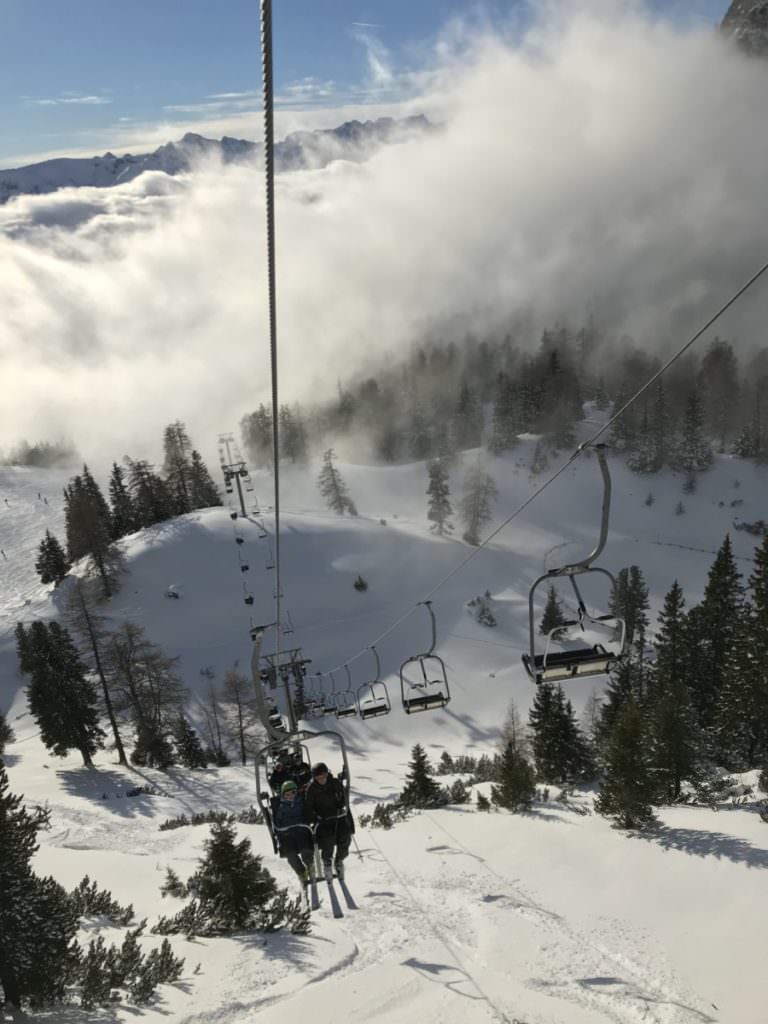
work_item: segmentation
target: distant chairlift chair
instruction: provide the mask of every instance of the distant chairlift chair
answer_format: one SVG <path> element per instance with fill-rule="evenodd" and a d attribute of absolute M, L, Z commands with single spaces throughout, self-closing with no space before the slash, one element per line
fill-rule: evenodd
<path fill-rule="evenodd" d="M 611 481 L 603 444 L 595 446 L 603 481 L 603 494 L 600 537 L 594 550 L 581 561 L 548 571 L 534 582 L 529 595 L 529 652 L 521 656 L 527 673 L 537 684 L 605 674 L 613 662 L 624 653 L 626 628 L 623 619 L 612 614 L 590 615 L 574 577 L 591 573 L 607 577 L 614 591 L 617 583 L 610 572 L 591 564 L 603 551 L 608 535 L 611 494 Z M 578 605 L 577 618 L 553 628 L 547 635 L 542 654 L 536 652 L 535 592 L 541 583 L 566 576 L 572 585 Z M 551 650 L 555 636 L 565 628 L 578 625 L 583 631 L 589 623 L 604 630 L 609 622 L 613 624 L 609 640 L 616 648 L 610 651 L 601 643 L 570 650 Z"/>
<path fill-rule="evenodd" d="M 442 659 L 434 653 L 436 642 L 436 622 L 430 601 L 421 602 L 427 609 L 431 617 L 432 641 L 429 651 L 407 659 L 400 668 L 401 695 L 403 708 L 407 714 L 444 708 L 450 702 L 450 693 L 445 665 Z"/>
<path fill-rule="evenodd" d="M 382 716 L 391 713 L 391 704 L 386 684 L 380 679 L 381 673 L 379 656 L 373 645 L 371 649 L 376 661 L 376 671 L 375 678 L 371 681 L 363 684 L 358 690 L 357 697 L 360 717 L 364 721 L 368 719 Z"/>
<path fill-rule="evenodd" d="M 337 703 L 335 715 L 337 719 L 341 719 L 351 717 L 356 717 L 358 713 L 358 708 L 355 690 L 353 689 L 350 671 L 347 664 L 344 665 L 347 676 L 348 684 L 348 688 L 340 693 L 337 699 Z"/>

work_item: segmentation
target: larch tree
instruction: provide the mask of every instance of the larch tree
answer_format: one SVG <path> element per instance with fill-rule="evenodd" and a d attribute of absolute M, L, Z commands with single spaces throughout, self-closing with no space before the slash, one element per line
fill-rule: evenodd
<path fill-rule="evenodd" d="M 491 521 L 493 512 L 493 503 L 499 494 L 494 481 L 485 469 L 482 459 L 478 460 L 470 466 L 465 476 L 462 496 L 459 508 L 460 516 L 465 527 L 463 538 L 467 543 L 476 546 L 480 544 L 480 530 Z"/>
<path fill-rule="evenodd" d="M 443 536 L 453 531 L 453 526 L 450 521 L 453 511 L 450 500 L 449 477 L 448 469 L 441 459 L 436 459 L 428 463 L 429 484 L 426 492 L 429 498 L 427 516 L 428 520 L 432 523 L 430 530 L 439 536 Z"/>

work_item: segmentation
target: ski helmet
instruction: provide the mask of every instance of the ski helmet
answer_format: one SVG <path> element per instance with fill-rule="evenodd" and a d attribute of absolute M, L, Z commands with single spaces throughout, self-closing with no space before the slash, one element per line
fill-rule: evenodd
<path fill-rule="evenodd" d="M 281 787 L 281 795 L 286 795 L 288 792 L 297 790 L 297 785 L 295 781 L 291 780 L 286 780 Z"/>
<path fill-rule="evenodd" d="M 328 774 L 328 769 L 327 765 L 323 762 L 316 762 L 312 767 L 312 776 L 316 777 L 323 774 Z"/>

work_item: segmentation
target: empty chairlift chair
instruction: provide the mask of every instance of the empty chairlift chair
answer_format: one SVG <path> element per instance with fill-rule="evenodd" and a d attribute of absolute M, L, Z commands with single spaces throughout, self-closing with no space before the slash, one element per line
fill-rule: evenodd
<path fill-rule="evenodd" d="M 337 704 L 335 714 L 337 719 L 341 719 L 351 717 L 356 717 L 358 712 L 357 700 L 355 690 L 353 689 L 350 671 L 348 665 L 344 665 L 347 676 L 348 684 L 348 688 L 339 693 L 336 704 Z"/>
<path fill-rule="evenodd" d="M 446 706 L 450 699 L 450 693 L 445 665 L 442 659 L 434 653 L 436 642 L 436 622 L 430 601 L 422 602 L 430 614 L 432 633 L 432 642 L 428 651 L 407 659 L 400 668 L 401 695 L 403 708 L 407 714 L 438 709 Z"/>
<path fill-rule="evenodd" d="M 336 692 L 336 685 L 335 678 L 332 672 L 329 673 L 332 687 L 330 693 L 325 693 L 323 699 L 323 715 L 336 715 L 338 694 Z"/>
<path fill-rule="evenodd" d="M 358 690 L 357 696 L 360 718 L 365 720 L 386 715 L 391 711 L 391 704 L 387 688 L 380 677 L 381 673 L 379 657 L 375 647 L 370 647 L 376 660 L 376 671 L 375 678 L 371 681 L 363 684 Z"/>
<path fill-rule="evenodd" d="M 611 592 L 615 591 L 615 579 L 611 573 L 591 564 L 604 550 L 608 532 L 611 494 L 611 481 L 603 445 L 595 445 L 603 482 L 603 495 L 600 537 L 593 551 L 581 561 L 551 570 L 537 579 L 531 588 L 529 596 L 529 652 L 523 655 L 522 659 L 529 676 L 538 684 L 545 682 L 557 682 L 569 679 L 605 674 L 613 662 L 623 654 L 625 647 L 625 622 L 611 613 L 593 615 L 588 611 L 575 577 L 598 573 L 609 581 Z M 543 650 L 537 651 L 535 605 L 536 590 L 544 581 L 549 582 L 562 577 L 569 579 L 577 601 L 577 618 L 559 625 L 549 631 L 543 643 Z M 592 627 L 598 632 L 604 631 L 610 649 L 600 642 L 569 650 L 552 650 L 558 632 L 577 625 L 583 632 Z"/>

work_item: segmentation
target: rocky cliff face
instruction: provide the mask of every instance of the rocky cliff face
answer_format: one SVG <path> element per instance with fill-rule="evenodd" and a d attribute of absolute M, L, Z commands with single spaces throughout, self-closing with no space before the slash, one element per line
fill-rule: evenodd
<path fill-rule="evenodd" d="M 721 24 L 721 29 L 726 35 L 734 37 L 741 48 L 750 55 L 759 56 L 768 56 L 768 0 L 733 0 Z"/>

